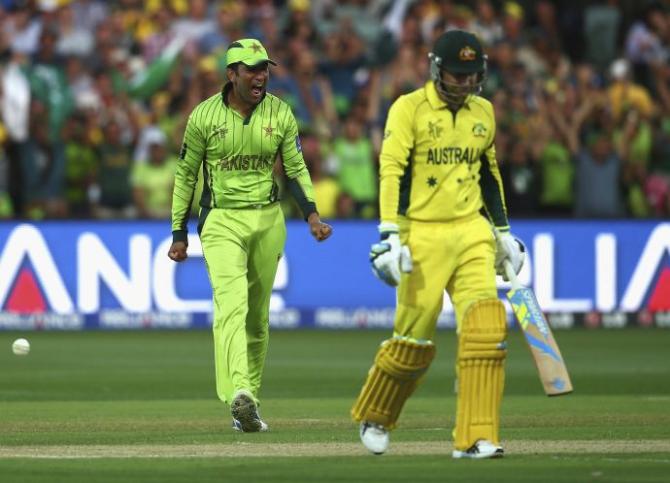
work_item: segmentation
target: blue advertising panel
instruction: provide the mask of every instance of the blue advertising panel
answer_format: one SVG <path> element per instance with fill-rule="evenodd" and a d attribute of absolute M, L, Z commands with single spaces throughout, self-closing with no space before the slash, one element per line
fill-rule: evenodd
<path fill-rule="evenodd" d="M 84 328 L 207 327 L 211 322 L 211 292 L 195 227 L 190 226 L 189 260 L 177 265 L 166 257 L 171 238 L 167 222 L 52 222 L 33 223 L 0 223 L 0 328 Z M 552 315 L 550 322 L 556 326 L 573 324 L 570 314 L 581 314 L 584 325 L 626 325 L 633 313 L 642 325 L 668 325 L 670 309 L 670 223 L 647 221 L 584 221 L 540 220 L 514 222 L 514 233 L 527 243 L 528 258 L 519 280 L 533 289 L 543 310 Z M 334 236 L 320 244 L 312 239 L 304 222 L 289 220 L 287 244 L 273 288 L 271 324 L 277 327 L 391 327 L 396 293 L 373 277 L 368 260 L 369 245 L 378 239 L 375 222 L 334 221 Z M 454 326 L 453 313 L 447 296 L 440 326 Z M 507 285 L 499 279 L 501 296 Z"/>

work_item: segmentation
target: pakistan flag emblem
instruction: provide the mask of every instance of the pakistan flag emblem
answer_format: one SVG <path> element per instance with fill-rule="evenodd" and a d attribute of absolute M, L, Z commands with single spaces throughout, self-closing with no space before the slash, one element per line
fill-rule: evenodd
<path fill-rule="evenodd" d="M 472 132 L 474 137 L 485 137 L 486 135 L 487 130 L 483 123 L 479 122 L 473 126 Z"/>
<path fill-rule="evenodd" d="M 219 127 L 218 127 L 213 130 L 213 134 L 217 136 L 218 138 L 223 140 L 225 137 L 228 131 L 226 124 L 224 124 Z"/>

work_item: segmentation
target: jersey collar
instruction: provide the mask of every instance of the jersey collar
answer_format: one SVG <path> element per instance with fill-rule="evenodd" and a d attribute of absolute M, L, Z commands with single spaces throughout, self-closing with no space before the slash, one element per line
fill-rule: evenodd
<path fill-rule="evenodd" d="M 428 80 L 424 86 L 425 93 L 428 101 L 432 108 L 436 110 L 443 109 L 447 109 L 448 107 L 446 102 L 442 100 L 438 93 L 434 83 L 432 80 Z M 470 109 L 469 103 L 470 103 L 471 96 L 468 96 L 461 107 L 462 108 Z"/>
<path fill-rule="evenodd" d="M 233 89 L 232 83 L 229 81 L 224 84 L 221 91 L 221 96 L 222 102 L 226 107 L 230 109 L 227 99 L 228 93 Z M 247 118 L 246 117 L 243 123 L 248 124 L 251 118 L 257 107 L 265 101 L 267 94 L 267 90 L 263 95 L 263 97 L 259 103 L 255 105 Z"/>

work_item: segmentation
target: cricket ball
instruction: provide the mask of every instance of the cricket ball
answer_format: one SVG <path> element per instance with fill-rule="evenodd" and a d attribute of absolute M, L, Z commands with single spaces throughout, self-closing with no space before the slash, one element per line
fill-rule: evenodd
<path fill-rule="evenodd" d="M 14 341 L 12 345 L 12 350 L 15 355 L 22 355 L 20 356 L 27 355 L 30 351 L 30 344 L 27 339 L 23 338 L 19 338 Z"/>

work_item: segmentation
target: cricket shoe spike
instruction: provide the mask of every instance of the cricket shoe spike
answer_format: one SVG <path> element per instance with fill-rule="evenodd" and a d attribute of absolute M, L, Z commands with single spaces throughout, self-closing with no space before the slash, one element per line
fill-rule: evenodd
<path fill-rule="evenodd" d="M 465 451 L 455 450 L 451 453 L 453 458 L 483 459 L 498 458 L 502 458 L 504 455 L 504 451 L 502 447 L 494 444 L 488 440 L 480 439 L 468 449 Z"/>
<path fill-rule="evenodd" d="M 377 424 L 364 421 L 360 425 L 360 437 L 363 444 L 368 450 L 374 454 L 379 455 L 383 454 L 388 449 L 389 443 L 389 431 L 382 426 Z"/>
<path fill-rule="evenodd" d="M 231 412 L 233 419 L 233 428 L 243 432 L 264 432 L 269 430 L 268 425 L 261 419 L 253 396 L 247 391 L 238 391 L 231 402 Z"/>

